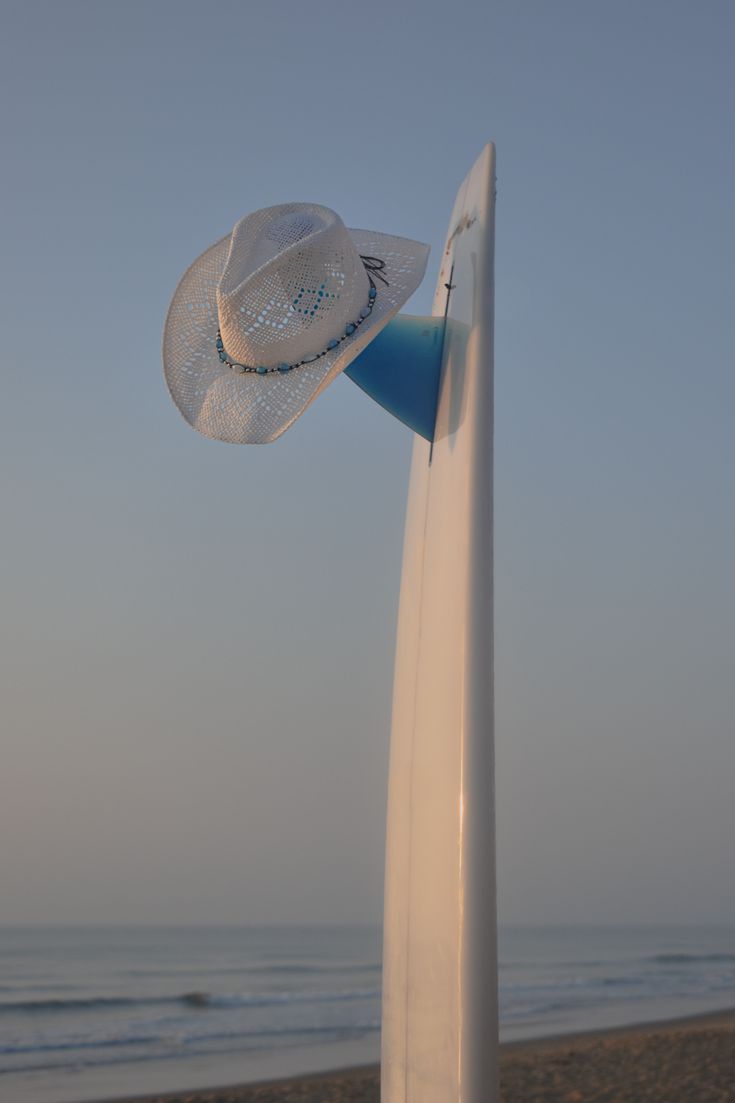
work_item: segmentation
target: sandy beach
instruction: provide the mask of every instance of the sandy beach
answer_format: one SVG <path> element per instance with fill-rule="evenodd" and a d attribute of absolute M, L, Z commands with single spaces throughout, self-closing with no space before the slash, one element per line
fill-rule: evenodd
<path fill-rule="evenodd" d="M 501 1103 L 733 1103 L 735 1099 L 735 1011 L 661 1023 L 512 1044 L 501 1046 Z M 135 1097 L 135 1103 L 379 1103 L 379 1074 L 377 1065 L 258 1084 Z M 128 1099 L 116 1103 L 134 1103 Z"/>

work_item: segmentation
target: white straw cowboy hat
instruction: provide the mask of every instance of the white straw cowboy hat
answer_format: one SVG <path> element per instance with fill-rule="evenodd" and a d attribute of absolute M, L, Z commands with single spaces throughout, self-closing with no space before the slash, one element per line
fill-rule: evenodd
<path fill-rule="evenodd" d="M 266 443 L 279 437 L 394 316 L 422 281 L 430 248 L 415 241 L 371 231 L 347 229 L 336 212 L 316 204 L 294 203 L 259 210 L 239 220 L 232 232 L 205 251 L 184 274 L 174 294 L 166 320 L 163 343 L 164 373 L 172 398 L 188 423 L 207 437 L 234 443 Z"/>

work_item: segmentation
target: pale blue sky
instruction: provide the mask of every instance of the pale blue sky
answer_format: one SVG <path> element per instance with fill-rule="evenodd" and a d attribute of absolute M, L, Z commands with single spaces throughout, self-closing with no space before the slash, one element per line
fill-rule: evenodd
<path fill-rule="evenodd" d="M 1 646 L 0 921 L 243 922 L 380 919 L 391 675 L 410 434 L 341 379 L 277 445 L 248 449 L 210 443 L 187 428 L 167 397 L 160 367 L 160 335 L 169 298 L 185 266 L 250 210 L 286 200 L 313 200 L 337 208 L 345 222 L 430 242 L 429 274 L 407 309 L 428 312 L 452 200 L 458 184 L 487 139 L 498 143 L 496 394 L 497 702 L 500 920 L 735 921 L 733 784 L 735 780 L 733 339 L 735 11 L 729 2 L 632 2 L 340 3 L 7 2 L 0 3 L 0 323 L 2 330 L 3 637 Z"/>

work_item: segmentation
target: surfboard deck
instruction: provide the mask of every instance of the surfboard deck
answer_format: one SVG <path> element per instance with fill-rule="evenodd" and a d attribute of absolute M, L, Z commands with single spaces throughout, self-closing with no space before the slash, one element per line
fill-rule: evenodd
<path fill-rule="evenodd" d="M 399 609 L 390 757 L 385 892 L 381 1079 L 381 1103 L 490 1103 L 497 1098 L 497 1001 L 493 693 L 493 303 L 495 148 L 488 144 L 462 184 L 453 209 L 432 311 L 447 318 L 434 442 L 415 438 L 410 478 Z"/>

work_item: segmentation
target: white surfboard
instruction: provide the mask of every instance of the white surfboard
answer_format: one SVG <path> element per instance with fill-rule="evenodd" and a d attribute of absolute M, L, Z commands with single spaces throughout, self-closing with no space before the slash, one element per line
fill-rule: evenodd
<path fill-rule="evenodd" d="M 493 300 L 495 149 L 488 144 L 460 188 L 452 214 L 432 312 L 447 317 L 435 439 L 432 444 L 416 436 L 412 461 L 400 598 L 391 741 L 385 891 L 381 1103 L 493 1103 L 497 1098 L 497 996 L 493 701 Z"/>

